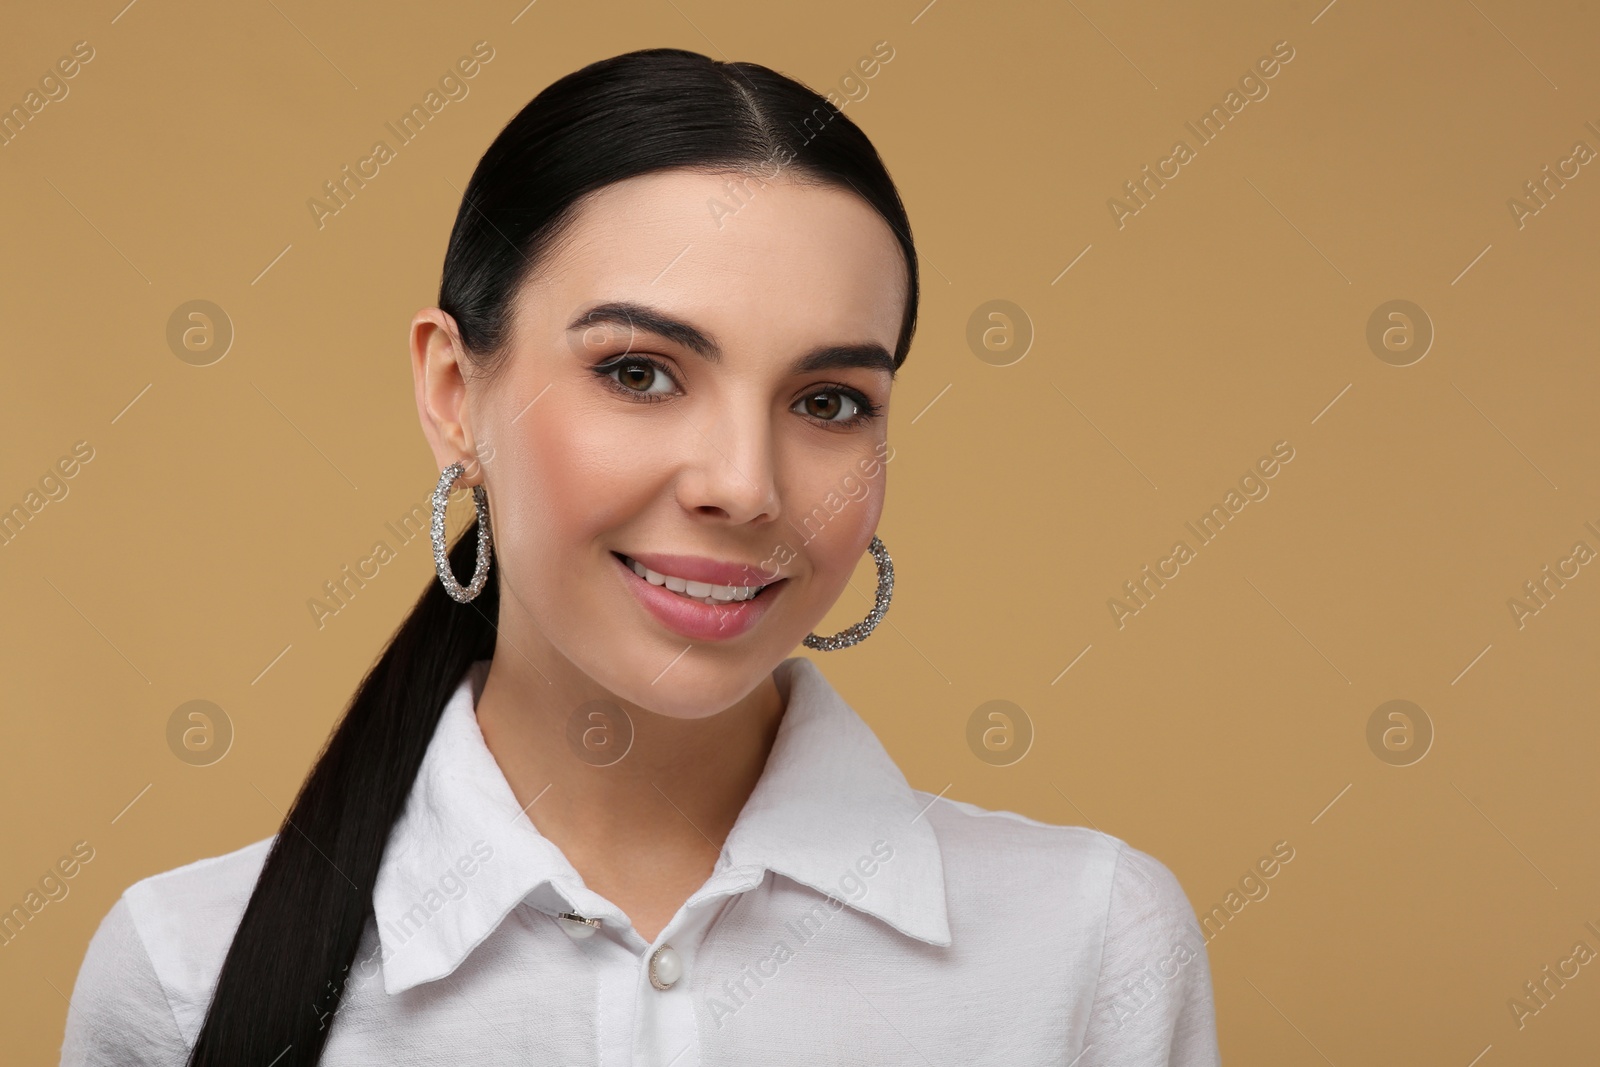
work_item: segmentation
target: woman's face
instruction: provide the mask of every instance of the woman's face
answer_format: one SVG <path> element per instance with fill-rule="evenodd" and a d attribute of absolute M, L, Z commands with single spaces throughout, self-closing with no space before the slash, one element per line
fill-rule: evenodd
<path fill-rule="evenodd" d="M 590 196 L 557 250 L 518 295 L 507 363 L 491 382 L 452 380 L 451 365 L 461 357 L 448 316 L 424 311 L 412 326 L 420 408 L 439 466 L 467 460 L 469 472 L 457 485 L 486 483 L 501 591 L 500 636 L 550 674 L 578 669 L 620 700 L 685 719 L 715 714 L 744 697 L 823 620 L 867 551 L 884 503 L 892 359 L 906 301 L 907 273 L 898 242 L 883 219 L 852 191 L 675 169 L 615 183 Z M 712 584 L 710 604 L 671 591 L 679 578 Z M 866 614 L 873 588 L 843 599 Z"/>

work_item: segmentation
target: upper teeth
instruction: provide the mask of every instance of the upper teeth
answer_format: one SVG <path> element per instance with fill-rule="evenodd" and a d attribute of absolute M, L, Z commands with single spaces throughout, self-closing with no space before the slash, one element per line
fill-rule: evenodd
<path fill-rule="evenodd" d="M 652 570 L 635 560 L 627 557 L 627 563 L 635 573 L 654 585 L 663 585 L 670 590 L 697 599 L 726 603 L 747 600 L 756 595 L 766 585 L 750 586 L 736 586 L 718 585 L 690 580 L 657 572 Z"/>

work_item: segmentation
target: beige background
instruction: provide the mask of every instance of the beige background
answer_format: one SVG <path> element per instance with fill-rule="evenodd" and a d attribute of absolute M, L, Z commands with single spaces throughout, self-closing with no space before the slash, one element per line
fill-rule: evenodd
<path fill-rule="evenodd" d="M 416 423 L 405 344 L 409 315 L 432 302 L 459 191 L 494 134 L 539 88 L 593 58 L 660 43 L 761 62 L 834 92 L 878 40 L 895 51 L 845 109 L 877 143 L 908 201 L 926 284 L 920 331 L 896 391 L 885 537 L 900 577 L 888 622 L 860 648 L 815 656 L 921 788 L 1058 823 L 1092 824 L 1162 858 L 1206 915 L 1282 840 L 1295 855 L 1210 941 L 1221 1046 L 1229 1065 L 1589 1063 L 1600 1035 L 1600 962 L 1591 962 L 1519 1027 L 1507 1003 L 1582 943 L 1600 953 L 1595 701 L 1600 565 L 1592 561 L 1519 627 L 1507 602 L 1582 542 L 1600 552 L 1596 264 L 1600 163 L 1589 163 L 1520 227 L 1507 202 L 1582 142 L 1600 152 L 1595 9 L 1577 2 L 1251 3 L 733 4 L 703 0 L 373 5 L 358 11 L 288 0 L 236 6 L 116 0 L 15 10 L 0 38 L 0 102 L 9 108 L 82 39 L 95 55 L 0 153 L 5 366 L 0 508 L 19 504 L 80 440 L 93 456 L 0 552 L 5 707 L 1 903 L 9 909 L 79 840 L 95 855 L 0 955 L 9 1061 L 54 1064 L 74 977 L 95 924 L 133 880 L 271 835 L 347 695 L 433 571 L 425 540 L 413 541 L 319 631 L 306 602 L 427 494 L 437 475 Z M 495 58 L 320 231 L 305 204 L 482 39 Z M 236 731 L 223 761 L 194 767 L 168 748 L 168 719 L 190 699 L 214 701 Z M 1367 320 L 1388 300 L 1420 305 L 1437 334 L 1421 361 L 1394 367 L 1367 344 Z M 176 358 L 165 333 L 175 309 L 212 300 L 237 331 L 226 357 L 203 368 Z M 1186 530 L 1281 440 L 1295 455 L 1207 546 Z M 1282 40 L 1295 54 L 1209 145 L 1186 130 Z M 968 744 L 968 720 L 991 699 L 1020 706 L 1034 740 L 984 762 Z M 1182 537 L 1196 556 L 1121 629 L 1106 603 Z M 1182 137 L 1196 156 L 1119 229 L 1106 202 Z M 1031 323 L 1031 347 L 969 348 L 969 323 L 989 300 L 1012 301 Z M 1394 699 L 1413 701 L 1434 736 L 1428 749 L 1369 745 L 1368 720 Z M 865 613 L 873 571 L 868 558 L 821 633 Z"/>

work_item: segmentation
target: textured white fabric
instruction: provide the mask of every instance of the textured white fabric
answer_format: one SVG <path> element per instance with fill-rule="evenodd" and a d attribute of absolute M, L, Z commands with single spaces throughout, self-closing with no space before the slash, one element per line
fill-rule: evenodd
<path fill-rule="evenodd" d="M 809 659 L 793 656 L 774 673 L 788 704 L 770 757 L 709 878 L 649 945 L 618 908 L 588 888 L 560 850 L 523 815 L 478 728 L 474 708 L 489 662 L 475 662 L 445 708 L 408 804 L 388 843 L 366 929 L 321 1062 L 325 1065 L 598 1065 L 602 1067 L 747 1067 L 752 1064 L 1057 1065 L 1061 1067 L 1211 1067 L 1219 1062 L 1205 940 L 1186 895 L 1168 867 L 1119 839 L 1087 828 L 1053 825 L 912 789 L 872 732 Z M 272 840 L 146 878 L 127 889 L 102 921 L 87 950 L 72 996 L 61 1059 L 62 1066 L 181 1067 L 195 1040 L 221 965 Z M 684 976 L 664 992 L 649 983 L 647 961 L 661 943 L 673 946 Z M 563 910 L 602 919 L 602 929 L 580 940 L 555 915 Z"/>

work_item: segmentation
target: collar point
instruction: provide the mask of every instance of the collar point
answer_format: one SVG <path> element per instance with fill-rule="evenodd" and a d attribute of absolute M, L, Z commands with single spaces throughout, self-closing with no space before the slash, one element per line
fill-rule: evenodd
<path fill-rule="evenodd" d="M 903 932 L 934 947 L 947 948 L 954 942 L 946 918 L 941 915 L 934 921 L 919 927 L 907 927 Z"/>

